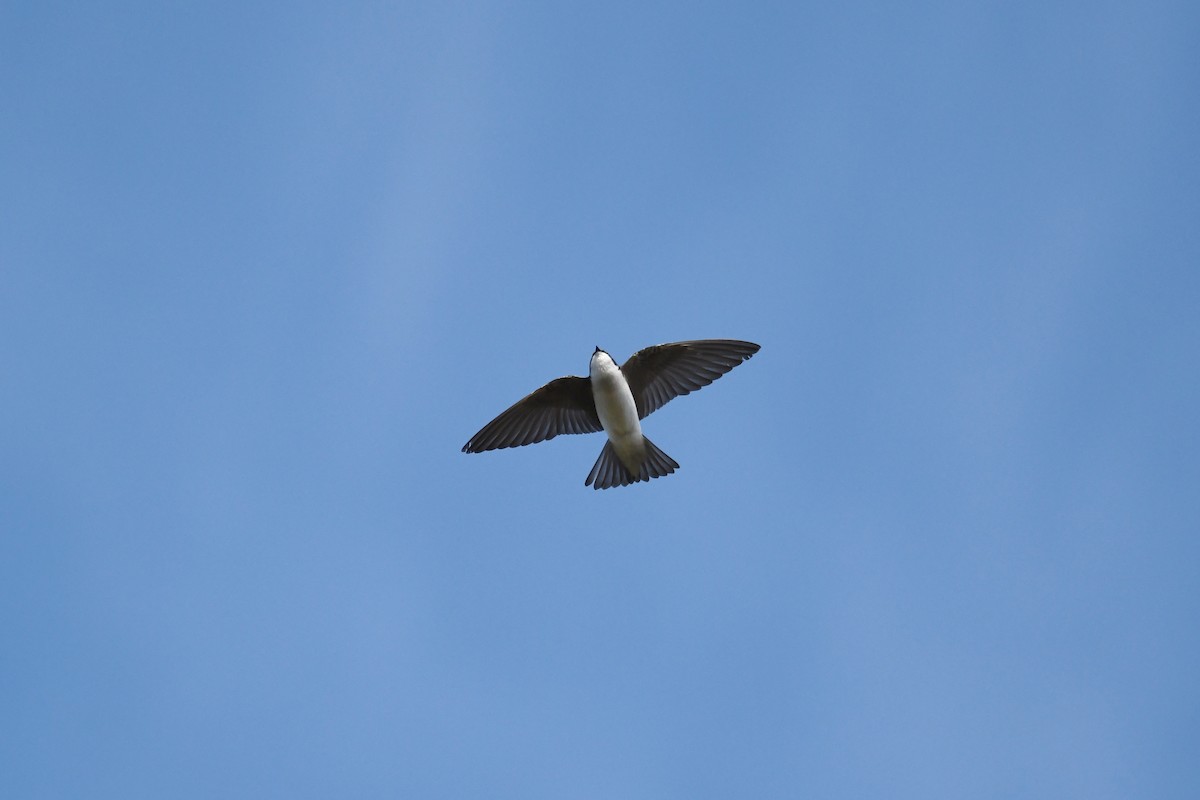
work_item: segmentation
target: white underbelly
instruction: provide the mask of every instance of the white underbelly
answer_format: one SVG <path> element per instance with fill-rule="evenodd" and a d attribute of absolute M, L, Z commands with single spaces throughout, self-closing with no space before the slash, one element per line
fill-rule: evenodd
<path fill-rule="evenodd" d="M 617 456 L 632 474 L 636 476 L 640 473 L 645 456 L 645 444 L 634 398 L 624 376 L 608 354 L 598 350 L 593 356 L 590 368 L 593 396 L 598 416 Z"/>
<path fill-rule="evenodd" d="M 604 429 L 615 445 L 621 440 L 634 437 L 640 442 L 641 430 L 635 402 L 628 385 L 619 372 L 615 374 L 604 375 L 593 379 L 593 393 L 598 416 Z"/>
<path fill-rule="evenodd" d="M 593 381 L 593 394 L 596 404 L 596 413 L 600 418 L 600 424 L 613 442 L 634 435 L 640 439 L 642 434 L 642 423 L 637 418 L 637 406 L 623 376 L 619 374 L 609 375 Z"/>

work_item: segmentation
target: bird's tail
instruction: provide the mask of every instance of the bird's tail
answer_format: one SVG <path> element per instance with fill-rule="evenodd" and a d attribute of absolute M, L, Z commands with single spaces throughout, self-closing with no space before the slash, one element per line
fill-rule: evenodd
<path fill-rule="evenodd" d="M 639 473 L 635 476 L 621 461 L 613 448 L 611 440 L 607 441 L 585 482 L 585 486 L 594 484 L 595 489 L 605 489 L 616 486 L 624 486 L 637 482 L 646 481 L 671 474 L 680 466 L 647 438 L 643 436 L 644 448 L 644 455 Z"/>

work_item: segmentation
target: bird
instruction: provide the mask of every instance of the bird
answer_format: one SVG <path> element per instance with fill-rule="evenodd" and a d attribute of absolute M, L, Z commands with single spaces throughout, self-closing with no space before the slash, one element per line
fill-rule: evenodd
<path fill-rule="evenodd" d="M 642 482 L 672 474 L 680 465 L 643 435 L 640 421 L 675 398 L 705 387 L 757 353 L 761 345 L 742 340 L 710 339 L 659 344 L 639 350 L 619 367 L 611 356 L 597 345 L 590 359 L 588 377 L 568 376 L 555 379 L 524 397 L 487 424 L 461 448 L 467 454 L 539 443 L 563 434 L 580 434 L 604 431 L 608 438 L 584 485 L 599 490 Z"/>

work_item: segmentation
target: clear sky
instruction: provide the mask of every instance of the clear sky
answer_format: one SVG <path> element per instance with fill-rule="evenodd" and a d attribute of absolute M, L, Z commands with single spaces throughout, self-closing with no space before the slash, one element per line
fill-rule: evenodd
<path fill-rule="evenodd" d="M 1195 3 L 25 3 L 0 10 L 0 794 L 7 798 L 800 798 L 1196 798 L 1200 792 L 1200 13 Z M 527 448 L 465 456 L 459 447 L 496 413 L 552 377 L 583 373 L 597 344 L 620 360 L 648 344 L 694 338 L 748 338 L 763 350 L 716 383 L 651 415 L 644 430 L 682 469 L 655 482 L 598 493 L 582 485 L 604 437 L 568 436 Z"/>

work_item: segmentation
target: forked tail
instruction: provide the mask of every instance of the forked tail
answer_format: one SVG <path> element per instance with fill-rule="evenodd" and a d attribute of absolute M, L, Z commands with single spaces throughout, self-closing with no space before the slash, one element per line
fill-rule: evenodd
<path fill-rule="evenodd" d="M 645 454 L 639 473 L 635 476 L 619 459 L 612 445 L 611 440 L 607 441 L 585 482 L 585 486 L 594 484 L 595 489 L 605 489 L 616 486 L 623 486 L 672 474 L 680 465 L 653 444 L 649 439 L 643 436 Z"/>

